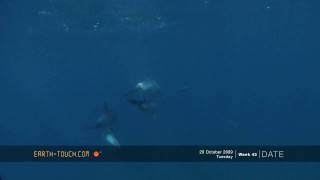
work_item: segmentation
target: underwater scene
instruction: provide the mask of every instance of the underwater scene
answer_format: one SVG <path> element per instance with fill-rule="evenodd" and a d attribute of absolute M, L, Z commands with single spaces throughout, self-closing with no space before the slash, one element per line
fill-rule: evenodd
<path fill-rule="evenodd" d="M 311 0 L 183 0 L 39 0 L 27 1 L 15 0 L 0 0 L 0 145 L 51 145 L 60 146 L 64 145 L 130 146 L 142 146 L 235 145 L 320 145 L 320 54 L 319 47 L 320 37 L 319 8 L 320 2 Z M 0 162 L 0 180 L 43 179 L 49 180 L 64 179 L 90 180 L 115 179 L 145 180 L 210 179 L 269 180 L 320 180 L 320 164 L 300 162 L 260 163 L 158 162 L 73 163 L 29 162 L 8 163 Z"/>

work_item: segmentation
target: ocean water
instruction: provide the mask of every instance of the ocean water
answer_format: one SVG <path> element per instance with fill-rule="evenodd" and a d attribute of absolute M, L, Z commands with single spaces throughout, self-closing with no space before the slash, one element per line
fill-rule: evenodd
<path fill-rule="evenodd" d="M 106 145 L 101 132 L 90 128 L 102 112 L 103 105 L 106 101 L 118 116 L 115 133 L 122 145 L 302 145 L 319 145 L 320 70 L 319 37 L 319 2 L 311 0 L 296 1 L 292 0 L 200 0 L 196 1 L 154 0 L 67 0 L 36 0 L 32 1 L 0 0 L 0 145 Z M 49 163 L 0 163 L 0 175 L 3 180 L 20 179 L 213 179 L 282 179 L 320 179 L 320 165 L 316 163 Z M 156 117 L 151 118 L 127 103 L 124 94 L 143 79 L 155 79 L 160 86 L 162 96 L 157 105 Z M 179 91 L 186 88 L 185 92 Z"/>

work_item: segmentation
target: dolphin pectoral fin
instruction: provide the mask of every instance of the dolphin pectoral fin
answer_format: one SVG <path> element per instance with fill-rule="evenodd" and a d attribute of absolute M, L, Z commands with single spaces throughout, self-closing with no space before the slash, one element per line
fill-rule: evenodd
<path fill-rule="evenodd" d="M 118 140 L 110 130 L 107 130 L 107 132 L 105 136 L 105 139 L 110 145 L 115 146 L 120 146 L 120 144 Z"/>

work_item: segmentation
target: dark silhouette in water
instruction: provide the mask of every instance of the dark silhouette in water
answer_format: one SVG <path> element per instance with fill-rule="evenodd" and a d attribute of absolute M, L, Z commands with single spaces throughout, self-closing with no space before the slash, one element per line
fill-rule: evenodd
<path fill-rule="evenodd" d="M 191 91 L 191 87 L 187 86 L 184 86 L 184 87 L 178 90 L 177 93 L 186 93 L 190 91 Z"/>
<path fill-rule="evenodd" d="M 145 100 L 135 100 L 131 99 L 131 101 L 129 98 L 128 102 L 133 105 L 134 105 L 141 111 L 146 113 L 153 114 L 155 113 L 156 104 L 153 102 L 149 102 Z"/>
<path fill-rule="evenodd" d="M 118 118 L 116 113 L 112 110 L 111 109 L 107 103 L 104 103 L 103 114 L 98 118 L 96 122 L 95 127 L 101 129 L 108 129 L 113 130 L 113 129 Z"/>

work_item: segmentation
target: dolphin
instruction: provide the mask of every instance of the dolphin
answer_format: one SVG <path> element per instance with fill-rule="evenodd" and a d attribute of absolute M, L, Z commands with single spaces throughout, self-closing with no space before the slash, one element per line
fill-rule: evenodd
<path fill-rule="evenodd" d="M 102 129 L 104 132 L 105 139 L 103 139 L 107 141 L 107 143 L 113 146 L 120 146 L 120 144 L 113 132 L 115 124 L 117 120 L 117 114 L 113 111 L 111 109 L 106 102 L 105 104 L 104 102 L 104 107 L 102 115 L 96 120 L 95 127 L 97 129 Z"/>
<path fill-rule="evenodd" d="M 191 90 L 191 87 L 187 86 L 185 86 L 179 89 L 173 93 L 165 96 L 164 97 L 160 91 L 160 87 L 156 81 L 151 79 L 147 79 L 137 83 L 136 86 L 125 94 L 125 97 L 128 103 L 136 107 L 139 111 L 149 114 L 151 114 L 154 118 L 155 116 L 158 102 L 161 100 L 162 101 L 166 99 L 170 99 L 175 97 L 179 95 L 183 95 Z"/>

